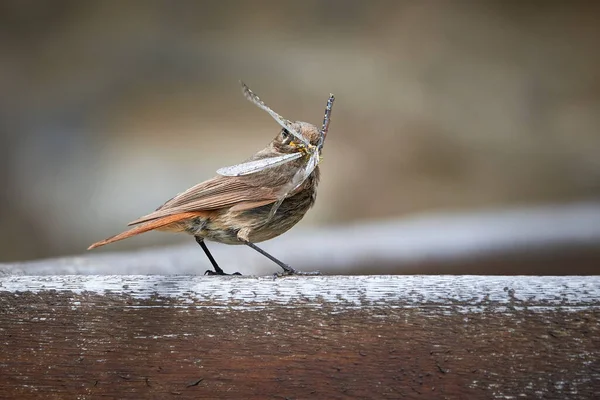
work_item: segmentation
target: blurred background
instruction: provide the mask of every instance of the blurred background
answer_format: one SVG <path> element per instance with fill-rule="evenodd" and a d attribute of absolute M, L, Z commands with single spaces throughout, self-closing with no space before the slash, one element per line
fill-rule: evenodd
<path fill-rule="evenodd" d="M 124 230 L 126 223 L 150 211 L 175 194 L 214 175 L 216 168 L 240 162 L 268 143 L 280 130 L 274 121 L 242 97 L 238 80 L 244 80 L 265 102 L 286 118 L 320 124 L 329 92 L 337 96 L 325 150 L 317 204 L 297 228 L 275 240 L 275 248 L 301 232 L 360 239 L 360 231 L 386 236 L 389 247 L 406 246 L 417 234 L 423 255 L 467 244 L 470 251 L 492 247 L 495 239 L 509 243 L 491 258 L 495 269 L 480 271 L 475 263 L 467 272 L 598 272 L 600 255 L 600 2 L 414 1 L 82 1 L 67 0 L 43 1 L 3 0 L 0 7 L 0 263 L 84 253 L 90 243 Z M 179 243 L 195 246 L 190 236 L 151 233 L 103 248 L 97 252 Z M 535 261 L 517 237 L 524 232 L 536 244 Z M 388 265 L 421 271 L 422 262 L 392 261 Z M 374 250 L 366 239 L 360 255 L 362 266 Z M 313 244 L 340 252 L 330 239 Z M 546 269 L 556 259 L 562 260 L 555 269 Z M 204 254 L 193 247 L 199 263 Z M 456 244 L 457 231 L 464 240 Z"/>

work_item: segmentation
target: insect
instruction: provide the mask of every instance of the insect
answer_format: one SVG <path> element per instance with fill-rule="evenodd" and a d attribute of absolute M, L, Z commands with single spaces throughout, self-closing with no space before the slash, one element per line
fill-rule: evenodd
<path fill-rule="evenodd" d="M 91 245 L 91 249 L 152 230 L 183 232 L 193 235 L 213 266 L 214 271 L 207 270 L 206 274 L 226 275 L 217 263 L 206 245 L 205 240 L 231 244 L 245 244 L 262 254 L 280 266 L 286 274 L 318 274 L 318 272 L 304 272 L 296 270 L 258 247 L 255 243 L 271 239 L 285 232 L 299 222 L 315 201 L 320 172 L 318 166 L 321 160 L 321 153 L 329 128 L 334 96 L 330 93 L 321 130 L 309 123 L 297 121 L 292 122 L 280 116 L 269 107 L 242 82 L 242 89 L 245 97 L 267 113 L 283 128 L 268 145 L 243 163 L 218 169 L 215 177 L 194 186 L 166 202 L 155 211 L 130 223 L 134 228 Z"/>

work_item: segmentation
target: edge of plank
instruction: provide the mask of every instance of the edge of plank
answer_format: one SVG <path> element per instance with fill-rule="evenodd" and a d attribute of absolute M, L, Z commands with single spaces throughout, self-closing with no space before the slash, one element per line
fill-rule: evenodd
<path fill-rule="evenodd" d="M 0 276 L 0 298 L 8 293 L 15 295 L 26 293 L 46 294 L 52 293 L 77 295 L 116 296 L 140 300 L 152 299 L 158 302 L 178 302 L 191 305 L 215 307 L 242 306 L 246 308 L 268 306 L 322 306 L 327 305 L 347 307 L 383 306 L 407 307 L 442 306 L 478 308 L 521 308 L 545 310 L 559 308 L 563 310 L 587 308 L 600 308 L 600 276 L 453 276 L 449 275 L 425 276 L 330 276 L 308 277 L 213 277 L 146 275 L 62 275 L 58 276 Z"/>

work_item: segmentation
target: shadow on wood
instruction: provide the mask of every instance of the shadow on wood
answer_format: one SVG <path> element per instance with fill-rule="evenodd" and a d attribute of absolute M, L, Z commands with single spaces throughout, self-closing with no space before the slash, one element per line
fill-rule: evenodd
<path fill-rule="evenodd" d="M 592 398 L 600 389 L 600 277 L 478 277 L 422 276 L 249 278 L 169 276 L 8 276 L 0 278 L 0 314 L 1 354 L 0 398 L 110 398 L 129 399 L 152 398 L 256 398 L 291 399 L 314 398 L 515 398 L 519 397 Z"/>

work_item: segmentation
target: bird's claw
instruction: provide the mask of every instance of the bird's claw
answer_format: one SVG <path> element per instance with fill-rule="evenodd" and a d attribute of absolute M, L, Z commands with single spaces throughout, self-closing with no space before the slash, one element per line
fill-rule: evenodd
<path fill-rule="evenodd" d="M 232 274 L 228 274 L 221 271 L 221 273 L 210 270 L 206 270 L 204 274 L 204 275 L 215 276 L 232 276 L 234 275 L 241 276 L 242 274 L 238 272 L 236 272 Z"/>

